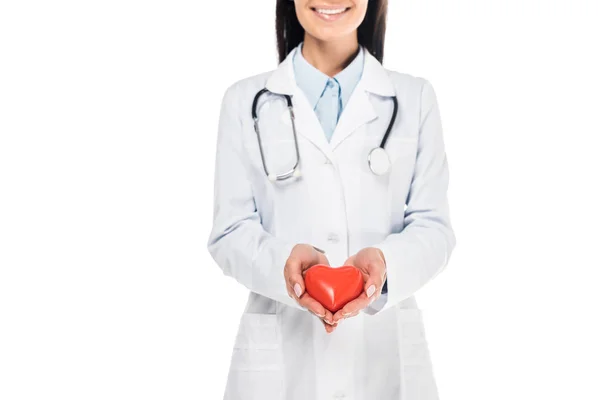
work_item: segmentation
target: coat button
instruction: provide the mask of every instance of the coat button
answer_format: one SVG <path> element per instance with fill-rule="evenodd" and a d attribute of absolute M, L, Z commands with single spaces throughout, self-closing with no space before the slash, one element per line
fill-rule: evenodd
<path fill-rule="evenodd" d="M 331 243 L 338 243 L 339 241 L 339 237 L 338 235 L 334 233 L 330 233 L 327 238 L 327 241 Z"/>

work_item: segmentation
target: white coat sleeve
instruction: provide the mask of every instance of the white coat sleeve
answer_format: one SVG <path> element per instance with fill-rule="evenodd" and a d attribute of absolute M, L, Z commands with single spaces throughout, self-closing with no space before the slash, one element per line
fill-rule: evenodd
<path fill-rule="evenodd" d="M 219 122 L 215 170 L 213 217 L 213 226 L 207 243 L 208 251 L 226 276 L 232 277 L 251 291 L 293 307 L 304 310 L 297 302 L 288 295 L 283 272 L 286 261 L 294 245 L 271 235 L 263 229 L 255 204 L 247 169 L 240 120 L 242 111 L 250 114 L 250 110 L 238 110 L 235 85 L 227 90 L 222 101 Z"/>
<path fill-rule="evenodd" d="M 427 80 L 423 79 L 423 85 L 421 90 L 418 145 L 416 163 L 406 204 L 404 229 L 398 232 L 394 232 L 386 237 L 384 241 L 374 246 L 383 252 L 387 268 L 387 295 L 383 295 L 369 307 L 364 312 L 373 315 L 397 304 L 415 293 L 444 269 L 456 244 L 455 235 L 451 225 L 447 192 L 449 181 L 448 164 L 445 149 L 440 116 L 436 95 L 432 86 Z"/>

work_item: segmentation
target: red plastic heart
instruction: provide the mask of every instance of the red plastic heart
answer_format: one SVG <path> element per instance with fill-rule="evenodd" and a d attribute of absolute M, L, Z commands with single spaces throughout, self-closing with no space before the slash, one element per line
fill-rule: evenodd
<path fill-rule="evenodd" d="M 363 292 L 364 284 L 362 273 L 355 266 L 342 266 L 337 268 L 333 268 L 322 264 L 311 266 L 305 273 L 305 284 L 308 294 L 322 304 L 325 308 L 334 313 L 343 308 L 349 302 L 357 298 Z"/>

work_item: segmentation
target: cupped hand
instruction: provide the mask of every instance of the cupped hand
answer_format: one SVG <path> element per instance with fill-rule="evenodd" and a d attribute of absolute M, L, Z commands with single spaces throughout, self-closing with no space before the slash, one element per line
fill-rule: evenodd
<path fill-rule="evenodd" d="M 314 265 L 319 264 L 330 265 L 326 255 L 318 251 L 313 246 L 306 244 L 296 244 L 292 250 L 284 268 L 284 275 L 286 283 L 288 295 L 297 301 L 299 305 L 306 309 L 321 319 L 328 334 L 334 331 L 337 325 L 333 323 L 333 314 L 320 303 L 308 294 L 305 289 L 304 276 L 304 272 Z"/>
<path fill-rule="evenodd" d="M 333 322 L 337 324 L 343 319 L 358 315 L 359 312 L 367 307 L 381 295 L 381 291 L 386 278 L 386 265 L 384 256 L 380 249 L 368 247 L 361 250 L 357 253 L 346 260 L 344 265 L 350 265 L 359 269 L 363 275 L 365 283 L 364 290 L 359 297 L 351 301 L 333 315 Z"/>

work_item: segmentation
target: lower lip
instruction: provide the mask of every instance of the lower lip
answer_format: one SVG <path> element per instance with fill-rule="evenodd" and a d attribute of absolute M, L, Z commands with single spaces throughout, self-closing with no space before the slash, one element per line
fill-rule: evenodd
<path fill-rule="evenodd" d="M 315 10 L 312 10 L 318 17 L 325 21 L 331 22 L 339 20 L 341 18 L 346 15 L 349 10 L 350 9 L 346 9 L 346 10 L 340 13 L 336 14 L 324 14 L 320 13 Z"/>

